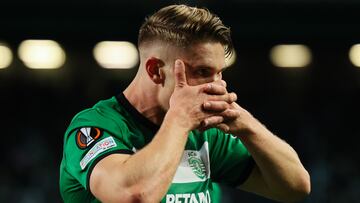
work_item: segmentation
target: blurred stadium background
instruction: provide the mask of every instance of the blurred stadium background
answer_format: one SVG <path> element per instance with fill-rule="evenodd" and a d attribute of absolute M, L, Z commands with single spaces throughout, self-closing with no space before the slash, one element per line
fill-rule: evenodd
<path fill-rule="evenodd" d="M 137 55 L 132 44 L 136 44 L 138 29 L 145 17 L 161 7 L 173 3 L 186 3 L 190 5 L 205 6 L 220 16 L 225 24 L 231 27 L 236 51 L 236 58 L 224 75 L 231 90 L 238 94 L 240 104 L 251 112 L 269 128 L 292 145 L 298 152 L 312 179 L 312 194 L 303 202 L 358 202 L 360 198 L 359 136 L 360 132 L 359 116 L 360 110 L 360 51 L 357 45 L 360 41 L 360 2 L 355 0 L 298 0 L 294 1 L 274 0 L 254 0 L 148 1 L 122 1 L 106 0 L 100 1 L 40 0 L 24 1 L 0 1 L 0 93 L 2 146 L 0 150 L 2 158 L 0 170 L 0 202 L 40 203 L 45 202 L 62 202 L 58 190 L 58 169 L 62 154 L 63 133 L 71 119 L 78 111 L 91 106 L 100 99 L 108 98 L 122 91 L 136 73 Z M 233 190 L 224 186 L 228 202 L 272 202 L 253 195 Z"/>

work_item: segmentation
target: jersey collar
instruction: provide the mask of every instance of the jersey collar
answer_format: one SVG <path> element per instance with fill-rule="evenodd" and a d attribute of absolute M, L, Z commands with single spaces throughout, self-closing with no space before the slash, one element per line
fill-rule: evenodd
<path fill-rule="evenodd" d="M 154 134 L 159 130 L 160 126 L 157 125 L 152 122 L 138 111 L 127 99 L 123 93 L 121 93 L 117 95 L 116 98 L 119 104 L 121 104 L 131 116 L 143 125 L 154 133 Z"/>

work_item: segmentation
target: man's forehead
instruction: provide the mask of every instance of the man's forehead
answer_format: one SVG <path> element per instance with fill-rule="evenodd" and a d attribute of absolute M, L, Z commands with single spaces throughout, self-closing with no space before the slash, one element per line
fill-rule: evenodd
<path fill-rule="evenodd" d="M 206 42 L 204 43 L 198 43 L 191 46 L 185 49 L 184 48 L 183 56 L 184 54 L 184 59 L 190 66 L 195 67 L 200 66 L 204 66 L 216 68 L 223 68 L 225 64 L 225 51 L 223 46 L 219 43 L 210 42 Z"/>

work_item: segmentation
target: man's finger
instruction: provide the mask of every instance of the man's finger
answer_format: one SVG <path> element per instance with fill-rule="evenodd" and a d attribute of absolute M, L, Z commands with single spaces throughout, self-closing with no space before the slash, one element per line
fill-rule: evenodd
<path fill-rule="evenodd" d="M 225 87 L 220 83 L 218 84 L 214 83 L 210 83 L 204 88 L 204 92 L 208 94 L 222 95 L 227 93 L 227 91 Z"/>
<path fill-rule="evenodd" d="M 227 83 L 223 80 L 216 80 L 218 81 L 214 81 L 213 83 L 218 84 L 226 88 L 227 87 Z"/>
<path fill-rule="evenodd" d="M 204 110 L 209 111 L 222 112 L 229 108 L 229 104 L 227 102 L 223 101 L 206 101 L 205 103 L 204 101 L 203 108 Z"/>
<path fill-rule="evenodd" d="M 226 133 L 227 132 L 230 130 L 230 127 L 224 123 L 221 123 L 216 126 L 216 127 Z"/>
<path fill-rule="evenodd" d="M 232 120 L 237 118 L 240 117 L 240 113 L 236 110 L 228 109 L 219 114 L 226 120 Z"/>
<path fill-rule="evenodd" d="M 175 76 L 175 86 L 178 87 L 183 87 L 187 85 L 185 70 L 185 66 L 183 62 L 179 59 L 178 58 L 175 62 L 174 72 Z"/>
<path fill-rule="evenodd" d="M 219 124 L 224 121 L 224 118 L 221 116 L 213 116 L 206 118 L 202 123 L 202 127 L 205 128 L 210 128 L 208 127 L 214 126 L 214 127 L 218 125 Z"/>
<path fill-rule="evenodd" d="M 234 93 L 227 93 L 229 94 L 219 95 L 211 95 L 209 99 L 209 100 L 214 101 L 224 101 L 230 104 L 236 101 L 237 99 L 237 95 Z"/>

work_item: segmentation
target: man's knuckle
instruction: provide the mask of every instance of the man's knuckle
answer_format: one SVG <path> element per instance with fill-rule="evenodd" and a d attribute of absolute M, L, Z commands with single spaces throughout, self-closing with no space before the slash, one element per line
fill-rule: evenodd
<path fill-rule="evenodd" d="M 226 88 L 224 87 L 220 87 L 220 91 L 218 91 L 222 94 L 226 93 Z"/>
<path fill-rule="evenodd" d="M 231 102 L 232 101 L 232 97 L 231 94 L 227 94 L 226 102 L 227 100 L 227 102 Z"/>

